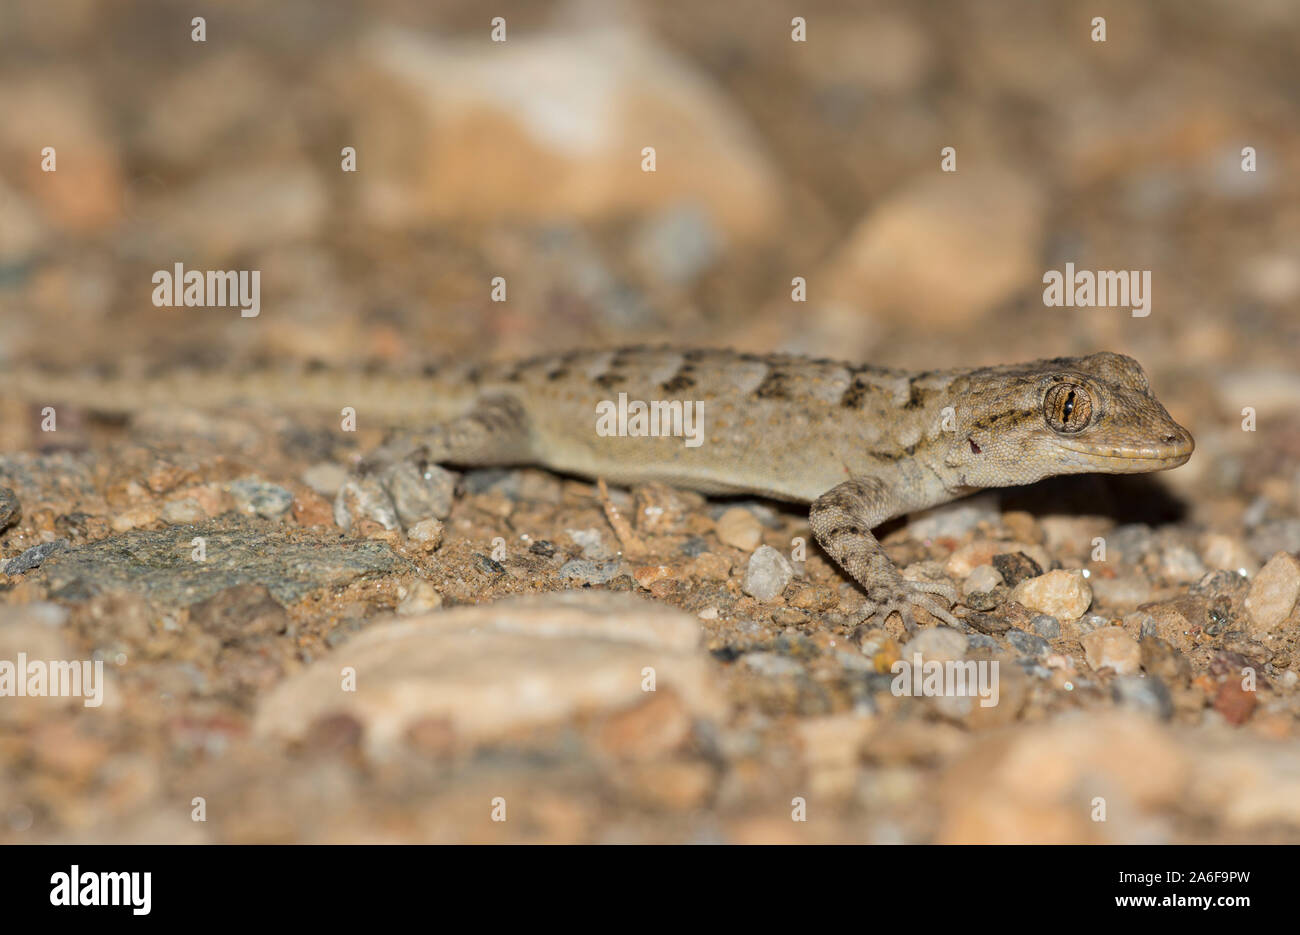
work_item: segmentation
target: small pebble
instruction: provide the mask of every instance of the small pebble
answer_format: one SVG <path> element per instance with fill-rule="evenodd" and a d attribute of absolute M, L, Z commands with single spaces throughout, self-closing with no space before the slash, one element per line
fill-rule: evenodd
<path fill-rule="evenodd" d="M 1015 539 L 1029 543 L 1040 544 L 1044 539 L 1044 533 L 1037 520 L 1032 513 L 1012 510 L 1003 514 L 1002 523 Z"/>
<path fill-rule="evenodd" d="M 1001 574 L 990 564 L 983 564 L 975 568 L 967 577 L 962 586 L 963 594 L 982 593 L 990 592 L 998 585 L 1004 583 Z"/>
<path fill-rule="evenodd" d="M 1022 658 L 1017 660 L 1017 662 L 1025 673 L 1032 677 L 1043 679 L 1051 677 L 1051 670 L 1038 662 L 1034 659 L 1030 658 Z"/>
<path fill-rule="evenodd" d="M 1292 614 L 1300 597 L 1300 561 L 1287 552 L 1279 552 L 1266 563 L 1252 582 L 1245 604 L 1249 616 L 1251 632 L 1257 634 L 1267 634 L 1279 628 Z"/>
<path fill-rule="evenodd" d="M 707 580 L 724 581 L 731 577 L 731 562 L 723 556 L 713 552 L 704 552 L 696 557 L 688 566 L 688 574 Z"/>
<path fill-rule="evenodd" d="M 993 556 L 992 562 L 993 566 L 1008 585 L 1013 588 L 1028 579 L 1043 575 L 1043 569 L 1038 563 L 1023 553 L 1003 553 Z"/>
<path fill-rule="evenodd" d="M 972 610 L 984 612 L 992 611 L 1007 598 L 1009 591 L 1003 584 L 991 591 L 985 592 L 975 592 L 967 594 L 964 599 L 964 604 Z"/>
<path fill-rule="evenodd" d="M 240 511 L 246 513 L 252 513 L 267 519 L 274 519 L 288 512 L 293 503 L 293 497 L 290 491 L 281 486 L 261 481 L 255 478 L 246 478 L 232 482 L 229 486 L 229 491 Z"/>
<path fill-rule="evenodd" d="M 1153 533 L 1150 527 L 1144 524 L 1128 524 L 1114 529 L 1105 538 L 1107 552 L 1106 557 L 1108 561 L 1135 564 L 1140 563 L 1144 557 L 1154 551 L 1155 546 Z"/>
<path fill-rule="evenodd" d="M 1048 640 L 1058 638 L 1061 633 L 1060 621 L 1054 617 L 1043 613 L 1034 617 L 1031 621 L 1031 625 L 1038 636 Z"/>
<path fill-rule="evenodd" d="M 1077 620 L 1084 614 L 1092 602 L 1092 590 L 1080 572 L 1074 571 L 1054 570 L 1042 575 L 1021 581 L 1013 590 L 1011 597 L 1026 607 L 1065 620 Z"/>
<path fill-rule="evenodd" d="M 1170 720 L 1174 712 L 1172 698 L 1168 688 L 1160 678 L 1150 675 L 1143 677 L 1136 675 L 1122 675 L 1114 680 L 1111 686 L 1112 699 L 1123 707 L 1146 713 L 1162 720 Z"/>
<path fill-rule="evenodd" d="M 1259 569 L 1260 565 L 1244 542 L 1230 536 L 1212 533 L 1204 536 L 1201 541 L 1202 558 L 1206 565 L 1213 569 L 1235 571 L 1243 571 L 1248 575 L 1254 575 Z"/>
<path fill-rule="evenodd" d="M 1017 628 L 1010 628 L 1004 636 L 1016 651 L 1030 658 L 1041 658 L 1049 654 L 1050 646 L 1045 639 Z"/>
<path fill-rule="evenodd" d="M 639 586 L 648 590 L 654 582 L 675 576 L 673 569 L 664 565 L 649 565 L 636 567 L 632 572 L 632 576 Z"/>
<path fill-rule="evenodd" d="M 605 562 L 598 562 L 587 559 L 573 559 L 565 563 L 559 570 L 560 578 L 575 579 L 585 584 L 592 585 L 604 584 L 614 578 L 619 573 L 622 562 L 616 558 Z"/>
<path fill-rule="evenodd" d="M 1240 678 L 1228 678 L 1219 685 L 1214 698 L 1213 707 L 1229 724 L 1240 725 L 1250 718 L 1258 702 L 1257 692 L 1244 690 Z"/>
<path fill-rule="evenodd" d="M 1191 667 L 1187 657 L 1168 642 L 1156 636 L 1144 634 L 1140 642 L 1141 656 L 1141 665 L 1148 675 L 1157 677 L 1168 682 L 1184 683 L 1191 676 Z"/>
<path fill-rule="evenodd" d="M 1160 573 L 1172 582 L 1185 583 L 1196 581 L 1208 571 L 1200 558 L 1192 549 L 1184 545 L 1176 544 L 1162 550 L 1160 556 Z"/>
<path fill-rule="evenodd" d="M 972 650 L 977 649 L 986 649 L 997 651 L 1001 649 L 1001 645 L 993 638 L 982 633 L 975 632 L 966 634 L 968 648 Z"/>
<path fill-rule="evenodd" d="M 69 547 L 69 539 L 58 539 L 51 542 L 41 544 L 30 548 L 6 563 L 3 568 L 4 573 L 10 575 L 22 574 L 40 566 L 45 560 L 51 556 L 67 551 Z"/>
<path fill-rule="evenodd" d="M 1135 674 L 1139 670 L 1141 659 L 1141 651 L 1138 643 L 1131 638 L 1121 627 L 1113 626 L 1098 629 L 1085 635 L 1081 640 L 1087 662 L 1095 670 L 1110 668 L 1119 675 Z"/>
<path fill-rule="evenodd" d="M 195 524 L 207 518 L 206 514 L 198 500 L 190 496 L 165 503 L 161 512 L 161 517 L 164 522 L 172 525 Z"/>
<path fill-rule="evenodd" d="M 418 580 L 408 590 L 406 595 L 396 609 L 397 614 L 404 616 L 419 614 L 440 608 L 443 602 L 442 596 L 430 582 L 423 580 Z"/>
<path fill-rule="evenodd" d="M 408 539 L 423 551 L 430 552 L 436 550 L 443 540 L 444 532 L 444 525 L 439 519 L 424 519 L 411 526 L 407 533 Z"/>
<path fill-rule="evenodd" d="M 600 531 L 594 528 L 585 529 L 567 529 L 566 532 L 575 544 L 579 546 L 585 559 L 600 561 L 612 558 L 615 554 L 606 544 L 603 536 Z"/>
<path fill-rule="evenodd" d="M 741 589 L 747 594 L 763 602 L 771 601 L 782 593 L 793 577 L 794 571 L 792 566 L 783 554 L 772 547 L 764 545 L 760 547 L 751 554 Z"/>
<path fill-rule="evenodd" d="M 475 564 L 483 571 L 488 574 L 495 575 L 502 575 L 506 573 L 506 569 L 504 565 L 487 555 L 480 553 L 474 553 Z"/>
<path fill-rule="evenodd" d="M 1077 622 L 1077 626 L 1084 632 L 1090 632 L 1099 628 L 1112 625 L 1110 619 L 1102 615 L 1096 614 L 1090 614 L 1080 618 Z"/>
<path fill-rule="evenodd" d="M 913 654 L 918 653 L 926 660 L 955 661 L 963 658 L 968 646 L 968 640 L 965 635 L 949 627 L 939 626 L 921 630 L 902 648 L 902 660 L 911 662 Z"/>
<path fill-rule="evenodd" d="M 716 529 L 719 540 L 724 543 L 749 553 L 757 548 L 762 539 L 762 527 L 758 520 L 749 510 L 739 507 L 734 507 L 725 511 L 716 522 Z"/>

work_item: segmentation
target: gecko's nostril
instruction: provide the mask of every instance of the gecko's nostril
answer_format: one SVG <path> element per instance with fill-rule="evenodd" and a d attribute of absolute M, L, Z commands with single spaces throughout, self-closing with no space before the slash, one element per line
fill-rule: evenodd
<path fill-rule="evenodd" d="M 1176 441 L 1178 437 L 1175 433 L 1169 433 L 1164 436 L 1163 440 L 1167 443 L 1172 443 Z"/>

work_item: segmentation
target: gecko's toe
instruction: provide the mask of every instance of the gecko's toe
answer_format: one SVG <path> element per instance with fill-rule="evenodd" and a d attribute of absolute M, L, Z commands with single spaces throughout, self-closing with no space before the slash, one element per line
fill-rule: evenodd
<path fill-rule="evenodd" d="M 945 599 L 949 605 L 955 605 L 958 601 L 960 595 L 956 587 L 946 582 L 939 582 L 919 580 L 909 582 L 913 590 L 929 594 L 939 595 Z"/>
<path fill-rule="evenodd" d="M 875 602 L 869 601 L 862 621 L 878 620 L 882 626 L 891 614 L 897 613 L 909 634 L 917 628 L 915 609 L 920 608 L 933 617 L 951 626 L 960 628 L 961 624 L 953 614 L 939 603 L 932 595 L 948 596 L 948 592 L 953 590 L 949 585 L 927 582 L 900 581 L 898 587 L 881 600 Z M 955 590 L 952 597 L 956 600 Z"/>
<path fill-rule="evenodd" d="M 934 617 L 955 628 L 961 629 L 962 625 L 956 617 L 948 610 L 939 605 L 937 602 L 930 600 L 920 604 Z"/>

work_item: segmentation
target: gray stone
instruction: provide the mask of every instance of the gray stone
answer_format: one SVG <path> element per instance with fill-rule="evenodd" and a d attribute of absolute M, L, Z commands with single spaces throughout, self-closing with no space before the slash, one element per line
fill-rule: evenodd
<path fill-rule="evenodd" d="M 1124 707 L 1150 714 L 1162 720 L 1168 720 L 1173 717 L 1174 710 L 1170 692 L 1161 679 L 1154 676 L 1123 675 L 1114 679 L 1111 686 L 1112 696 L 1116 703 Z"/>
<path fill-rule="evenodd" d="M 997 651 L 1001 650 L 1001 645 L 998 641 L 991 637 L 981 633 L 976 632 L 966 634 L 968 650 L 985 649 Z"/>
<path fill-rule="evenodd" d="M 597 585 L 606 583 L 618 575 L 622 564 L 620 559 L 615 558 L 604 562 L 599 562 L 588 559 L 573 559 L 567 562 L 560 568 L 559 573 L 562 578 L 574 579 L 588 585 Z"/>
<path fill-rule="evenodd" d="M 1031 625 L 1037 635 L 1045 639 L 1054 639 L 1060 636 L 1061 632 L 1060 620 L 1050 615 L 1042 614 L 1035 616 L 1031 621 Z"/>
<path fill-rule="evenodd" d="M 1154 537 L 1151 528 L 1145 524 L 1128 524 L 1117 528 L 1105 537 L 1108 561 L 1121 561 L 1132 564 L 1139 563 L 1143 557 L 1154 549 Z"/>
<path fill-rule="evenodd" d="M 281 486 L 265 482 L 255 478 L 244 478 L 230 483 L 229 489 L 238 509 L 243 513 L 251 513 L 266 519 L 275 519 L 285 514 L 292 507 L 293 497 L 289 491 Z"/>
<path fill-rule="evenodd" d="M 8 561 L 3 568 L 4 573 L 10 575 L 22 574 L 40 566 L 50 556 L 59 554 L 68 550 L 70 540 L 64 539 L 58 539 L 51 542 L 45 543 L 29 548 L 18 556 Z"/>
<path fill-rule="evenodd" d="M 1041 637 L 1017 628 L 1011 628 L 1004 636 L 1015 650 L 1030 658 L 1036 659 L 1047 655 L 1051 648 L 1047 641 Z"/>
<path fill-rule="evenodd" d="M 228 515 L 219 522 L 171 526 L 158 531 L 134 530 L 72 549 L 41 569 L 56 597 L 77 600 L 105 591 L 130 590 L 163 604 L 190 605 L 241 584 L 263 584 L 276 600 L 285 605 L 318 588 L 341 586 L 363 576 L 396 572 L 410 573 L 414 568 L 382 542 L 347 540 L 303 530 L 286 531 L 280 524 L 245 517 L 232 521 Z M 192 558 L 194 538 L 204 539 L 205 561 Z"/>

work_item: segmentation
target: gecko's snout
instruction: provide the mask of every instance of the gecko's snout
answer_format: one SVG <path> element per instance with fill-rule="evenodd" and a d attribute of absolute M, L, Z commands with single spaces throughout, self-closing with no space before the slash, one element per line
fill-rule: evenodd
<path fill-rule="evenodd" d="M 1172 430 L 1165 435 L 1164 442 L 1169 452 L 1168 457 L 1175 458 L 1180 458 L 1185 462 L 1195 449 L 1195 443 L 1191 433 L 1180 425 L 1174 424 Z"/>
<path fill-rule="evenodd" d="M 1093 469 L 1113 473 L 1142 473 L 1178 467 L 1187 462 L 1196 446 L 1191 434 L 1184 427 L 1170 421 L 1166 427 L 1145 437 L 1082 439 L 1059 442 L 1063 447 L 1081 456 Z"/>

